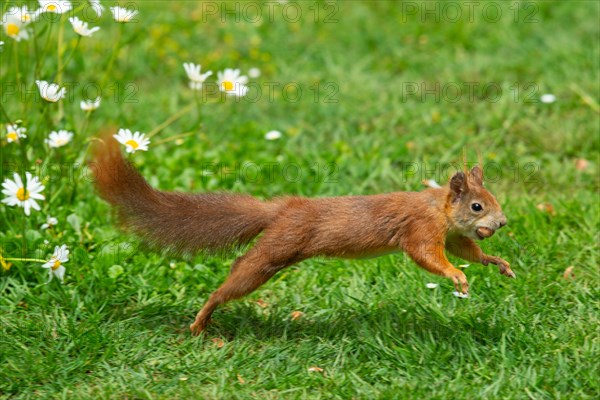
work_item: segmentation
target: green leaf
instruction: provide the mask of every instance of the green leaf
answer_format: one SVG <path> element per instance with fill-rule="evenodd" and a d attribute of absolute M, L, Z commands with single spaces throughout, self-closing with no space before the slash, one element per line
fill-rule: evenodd
<path fill-rule="evenodd" d="M 81 223 L 78 216 L 75 214 L 71 214 L 67 217 L 67 221 L 76 232 L 77 234 L 81 236 Z"/>
<path fill-rule="evenodd" d="M 115 279 L 119 276 L 123 274 L 124 270 L 122 266 L 118 265 L 114 265 L 109 268 L 108 275 L 110 278 Z"/>

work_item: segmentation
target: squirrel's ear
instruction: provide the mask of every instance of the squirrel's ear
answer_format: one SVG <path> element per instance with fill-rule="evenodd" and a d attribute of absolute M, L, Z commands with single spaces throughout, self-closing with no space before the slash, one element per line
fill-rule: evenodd
<path fill-rule="evenodd" d="M 472 182 L 479 186 L 483 186 L 483 172 L 481 168 L 482 167 L 476 166 L 474 167 L 473 167 L 469 173 Z"/>
<path fill-rule="evenodd" d="M 458 201 L 463 193 L 467 191 L 467 182 L 466 175 L 462 172 L 456 172 L 450 181 L 450 188 L 452 195 L 453 201 Z"/>

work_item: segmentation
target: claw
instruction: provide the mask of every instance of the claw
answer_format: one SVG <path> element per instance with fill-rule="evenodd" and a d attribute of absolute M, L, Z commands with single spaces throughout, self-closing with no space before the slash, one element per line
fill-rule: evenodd
<path fill-rule="evenodd" d="M 205 328 L 204 324 L 202 324 L 197 321 L 190 325 L 191 334 L 194 336 L 198 336 L 203 332 Z"/>

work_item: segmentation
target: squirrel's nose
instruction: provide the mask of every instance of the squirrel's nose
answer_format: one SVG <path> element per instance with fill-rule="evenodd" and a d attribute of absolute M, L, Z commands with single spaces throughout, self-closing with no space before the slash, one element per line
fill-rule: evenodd
<path fill-rule="evenodd" d="M 501 228 L 507 224 L 507 220 L 505 216 L 501 216 L 503 217 L 499 220 L 499 228 Z"/>

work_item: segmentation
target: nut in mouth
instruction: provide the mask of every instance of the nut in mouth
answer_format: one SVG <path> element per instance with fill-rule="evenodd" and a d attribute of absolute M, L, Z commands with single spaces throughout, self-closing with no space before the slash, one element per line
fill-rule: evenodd
<path fill-rule="evenodd" d="M 480 240 L 491 237 L 495 232 L 495 231 L 489 228 L 485 227 L 480 227 L 476 229 L 476 233 Z"/>

